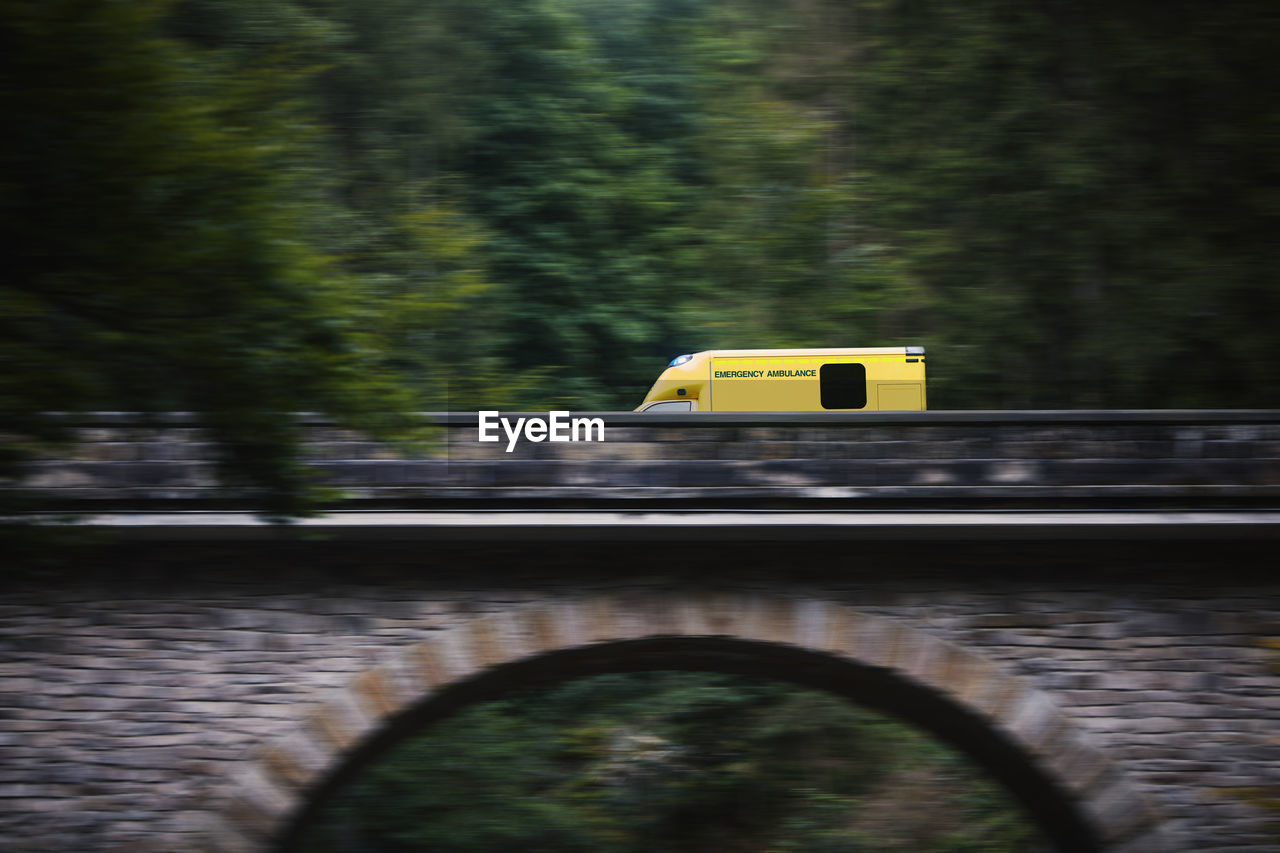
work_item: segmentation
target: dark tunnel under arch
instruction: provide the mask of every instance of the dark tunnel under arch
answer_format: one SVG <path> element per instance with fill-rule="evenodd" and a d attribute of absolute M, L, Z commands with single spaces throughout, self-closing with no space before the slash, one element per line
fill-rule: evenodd
<path fill-rule="evenodd" d="M 530 659 L 501 665 L 441 690 L 401 714 L 367 740 L 314 790 L 301 811 L 288 827 L 276 847 L 282 853 L 288 853 L 337 790 L 397 743 L 430 725 L 476 703 L 496 699 L 520 688 L 551 685 L 598 674 L 652 670 L 688 670 L 762 677 L 826 691 L 913 724 L 966 753 L 1012 792 L 1062 853 L 1090 853 L 1104 849 L 1100 839 L 1065 789 L 1031 762 L 1021 748 L 976 714 L 943 695 L 907 680 L 889 670 L 866 666 L 820 653 L 768 643 L 725 638 L 680 638 L 621 641 L 547 653 Z"/>

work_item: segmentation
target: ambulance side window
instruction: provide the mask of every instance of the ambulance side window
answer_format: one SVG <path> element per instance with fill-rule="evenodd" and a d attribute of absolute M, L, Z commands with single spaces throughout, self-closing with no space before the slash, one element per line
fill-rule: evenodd
<path fill-rule="evenodd" d="M 692 411 L 692 402 L 688 400 L 680 401 L 667 401 L 655 403 L 644 410 L 645 413 L 656 412 L 660 413 L 683 412 L 688 412 Z"/>
<path fill-rule="evenodd" d="M 862 363 L 828 363 L 821 366 L 819 370 L 821 406 L 825 409 L 859 409 L 866 407 L 866 369 Z"/>

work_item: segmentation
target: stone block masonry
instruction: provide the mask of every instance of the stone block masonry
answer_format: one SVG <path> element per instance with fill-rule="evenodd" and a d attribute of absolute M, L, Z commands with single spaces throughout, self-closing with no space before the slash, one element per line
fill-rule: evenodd
<path fill-rule="evenodd" d="M 823 686 L 905 710 L 1015 775 L 1028 773 L 1085 822 L 1093 839 L 1069 849 L 1274 851 L 1280 827 L 1262 802 L 1280 791 L 1280 581 L 1244 549 L 1225 544 L 1026 543 L 1018 546 L 945 543 L 828 543 L 822 546 L 522 543 L 414 546 L 297 541 L 273 544 L 122 545 L 100 550 L 48 577 L 9 578 L 0 607 L 0 848 L 7 850 L 262 851 L 275 849 L 332 774 L 416 718 L 415 713 L 462 683 L 502 690 L 522 665 L 545 660 L 544 678 L 575 659 L 601 671 L 636 648 L 690 652 L 733 640 L 759 651 L 753 672 L 794 678 L 798 653 L 831 672 Z"/>

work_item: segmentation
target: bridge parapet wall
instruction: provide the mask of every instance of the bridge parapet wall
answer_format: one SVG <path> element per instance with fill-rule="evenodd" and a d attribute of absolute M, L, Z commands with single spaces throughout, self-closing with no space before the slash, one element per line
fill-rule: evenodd
<path fill-rule="evenodd" d="M 1062 501 L 1116 498 L 1171 502 L 1272 501 L 1280 495 L 1280 411 L 1220 412 L 932 412 L 849 415 L 654 415 L 602 414 L 605 441 L 561 443 L 527 441 L 480 443 L 475 415 L 433 415 L 436 430 L 416 451 L 394 447 L 316 420 L 304 422 L 306 460 L 324 481 L 342 490 L 345 505 L 409 505 L 480 501 L 727 500 L 762 503 L 796 501 Z M 158 425 L 141 426 L 135 415 L 100 415 L 82 423 L 79 446 L 65 457 L 32 462 L 25 485 L 61 502 L 128 506 L 237 500 L 215 482 L 216 449 L 188 419 L 171 415 Z"/>

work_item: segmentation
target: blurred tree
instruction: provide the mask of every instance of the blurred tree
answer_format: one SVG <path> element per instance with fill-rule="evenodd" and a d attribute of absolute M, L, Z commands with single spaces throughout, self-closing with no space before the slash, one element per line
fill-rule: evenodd
<path fill-rule="evenodd" d="M 860 36 L 868 51 L 854 78 L 866 225 L 899 259 L 899 270 L 933 295 L 932 403 L 955 406 L 1082 406 L 1275 405 L 1280 369 L 1280 297 L 1267 279 L 1280 215 L 1272 192 L 1279 161 L 1274 94 L 1280 81 L 1266 45 L 1277 35 L 1280 19 L 1268 4 L 1248 1 L 1170 7 L 992 0 L 963 4 L 877 0 L 861 3 Z"/>
<path fill-rule="evenodd" d="M 466 213 L 442 164 L 470 135 L 465 113 L 470 99 L 482 88 L 488 66 L 485 41 L 473 32 L 474 17 L 452 0 L 425 3 L 408 0 L 276 0 L 270 3 L 246 3 L 235 0 L 181 0 L 168 20 L 168 29 L 243 68 L 265 61 L 299 70 L 297 96 L 317 127 L 312 187 L 318 238 L 334 262 L 363 289 L 358 311 L 368 350 L 385 353 L 380 367 L 411 385 L 420 404 L 433 409 L 476 408 L 522 383 L 496 374 L 483 302 L 493 297 L 482 248 L 488 236 L 480 221 Z"/>
<path fill-rule="evenodd" d="M 652 672 L 592 677 L 475 706 L 396 748 L 342 791 L 297 846 L 310 853 L 364 849 L 390 851 L 594 850 L 606 853 L 729 851 L 812 851 L 909 850 L 919 853 L 1033 850 L 1038 836 L 1008 796 L 953 752 L 894 722 L 828 695 L 775 682 L 705 673 Z M 930 802 L 929 820 L 919 819 L 920 797 Z"/>
<path fill-rule="evenodd" d="M 100 0 L 0 0 L 0 106 L 9 122 L 0 144 L 0 211 L 6 236 L 6 266 L 0 294 L 0 428 L 16 440 L 6 443 L 11 462 L 22 457 L 29 442 L 63 436 L 49 413 L 109 409 L 196 412 L 218 443 L 225 476 L 255 492 L 264 511 L 283 517 L 304 511 L 313 490 L 299 459 L 294 412 L 321 411 L 367 428 L 391 428 L 413 400 L 385 369 L 381 348 L 361 328 L 369 315 L 362 284 L 315 247 L 324 208 L 307 114 L 296 98 L 299 77 L 281 65 L 230 64 L 217 54 L 197 52 L 159 34 L 167 3 Z"/>
<path fill-rule="evenodd" d="M 509 370 L 540 366 L 559 368 L 545 395 L 581 408 L 611 408 L 637 399 L 643 392 L 642 356 L 652 357 L 653 341 L 668 337 L 670 300 L 679 288 L 667 259 L 672 223 L 679 217 L 681 190 L 663 135 L 644 114 L 655 89 L 628 67 L 628 57 L 647 53 L 633 43 L 608 60 L 590 31 L 564 5 L 536 0 L 491 5 L 485 21 L 491 55 L 496 58 L 488 88 L 473 104 L 470 123 L 478 130 L 456 162 L 468 206 L 494 236 L 486 248 L 492 276 L 503 285 L 486 308 L 497 316 L 500 353 Z M 630 40 L 644 36 L 643 21 L 615 31 L 613 38 Z"/>
<path fill-rule="evenodd" d="M 700 121 L 690 127 L 690 144 L 699 165 L 694 192 L 698 202 L 685 224 L 692 237 L 682 258 L 691 286 L 680 305 L 679 327 L 686 340 L 682 350 L 750 346 L 841 346 L 920 342 L 921 318 L 928 306 L 922 290 L 895 269 L 896 260 L 865 236 L 855 172 L 854 104 L 848 91 L 860 49 L 854 6 L 822 2 L 762 3 L 751 0 L 719 0 L 701 4 L 701 14 L 688 25 L 680 52 L 693 71 L 693 88 Z"/>

